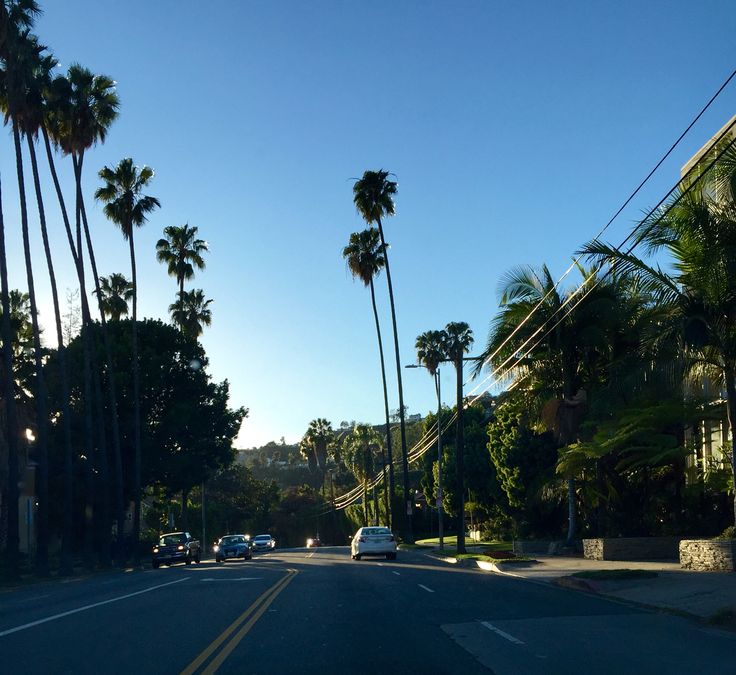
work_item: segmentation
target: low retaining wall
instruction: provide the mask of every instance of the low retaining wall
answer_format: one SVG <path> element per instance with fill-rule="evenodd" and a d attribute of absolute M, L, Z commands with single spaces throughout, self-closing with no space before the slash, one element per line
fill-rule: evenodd
<path fill-rule="evenodd" d="M 549 555 L 559 554 L 559 549 L 563 542 L 538 540 L 514 540 L 513 545 L 513 553 L 518 556 Z"/>
<path fill-rule="evenodd" d="M 695 540 L 682 540 L 679 546 L 680 566 L 685 569 L 704 571 L 732 571 L 736 569 L 734 562 L 736 558 L 736 540 L 714 540 L 699 539 Z"/>
<path fill-rule="evenodd" d="M 674 537 L 624 537 L 620 538 L 583 539 L 583 551 L 585 559 L 598 560 L 617 560 L 624 561 L 629 560 L 633 561 L 640 560 L 674 560 L 678 558 L 680 538 Z"/>

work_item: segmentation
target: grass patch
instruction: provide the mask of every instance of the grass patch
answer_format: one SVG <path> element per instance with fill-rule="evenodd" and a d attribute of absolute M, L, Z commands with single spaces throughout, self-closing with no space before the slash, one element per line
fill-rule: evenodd
<path fill-rule="evenodd" d="M 718 610 L 707 619 L 707 624 L 720 626 L 733 624 L 736 619 L 736 613 L 732 608 L 725 607 Z"/>
<path fill-rule="evenodd" d="M 636 569 L 613 569 L 609 570 L 583 571 L 572 574 L 571 576 L 579 578 L 595 580 L 620 580 L 633 579 L 654 578 L 658 577 L 658 573 L 650 570 Z"/>
<path fill-rule="evenodd" d="M 465 548 L 482 546 L 486 550 L 500 550 L 511 551 L 513 547 L 512 542 L 506 542 L 493 540 L 476 542 L 466 537 Z M 457 549 L 457 537 L 454 535 L 444 536 L 445 551 Z M 415 541 L 417 545 L 431 547 L 435 547 L 439 546 L 439 538 L 430 538 Z"/>
<path fill-rule="evenodd" d="M 441 552 L 439 549 L 432 549 L 429 554 L 439 557 L 451 557 L 460 560 L 468 559 L 494 563 L 505 562 L 526 562 L 532 559 L 525 557 L 517 557 L 506 555 L 502 552 L 494 553 L 493 551 L 483 552 L 457 553 L 457 549 L 447 548 Z"/>
<path fill-rule="evenodd" d="M 429 546 L 416 543 L 414 544 L 404 543 L 400 543 L 398 548 L 405 550 L 429 550 L 433 547 Z"/>

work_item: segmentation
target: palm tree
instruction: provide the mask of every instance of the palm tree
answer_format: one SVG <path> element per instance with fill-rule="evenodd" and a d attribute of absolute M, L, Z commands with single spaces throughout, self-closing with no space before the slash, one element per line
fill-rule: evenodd
<path fill-rule="evenodd" d="M 443 332 L 443 350 L 446 355 L 454 364 L 456 371 L 457 408 L 456 433 L 456 459 L 457 491 L 459 503 L 459 522 L 457 530 L 457 553 L 465 553 L 464 490 L 464 460 L 463 419 L 463 358 L 474 342 L 471 330 L 466 322 L 449 322 Z M 438 425 L 440 421 L 438 416 Z"/>
<path fill-rule="evenodd" d="M 101 299 L 101 303 L 105 316 L 109 318 L 113 321 L 119 321 L 121 317 L 128 315 L 128 304 L 131 300 L 133 295 L 133 287 L 130 281 L 121 273 L 112 273 L 109 277 L 99 276 L 99 284 Z"/>
<path fill-rule="evenodd" d="M 364 525 L 368 525 L 370 521 L 368 507 L 368 498 L 367 483 L 375 472 L 375 453 L 381 442 L 380 437 L 369 424 L 357 424 L 348 438 L 347 448 L 350 467 L 358 480 L 362 483 L 363 493 Z"/>
<path fill-rule="evenodd" d="M 731 438 L 736 434 L 736 274 L 736 204 L 733 191 L 736 174 L 736 152 L 730 148 L 716 167 L 702 182 L 682 186 L 669 203 L 646 221 L 638 236 L 648 254 L 668 253 L 672 261 L 671 273 L 647 263 L 643 258 L 598 241 L 589 242 L 582 251 L 600 261 L 609 262 L 617 275 L 631 277 L 652 293 L 657 302 L 659 317 L 655 329 L 642 336 L 645 342 L 664 344 L 675 341 L 684 344 L 685 365 L 691 376 L 709 379 L 725 388 L 726 408 Z M 736 453 L 731 453 L 731 472 L 736 477 Z M 736 523 L 736 494 L 734 500 L 734 519 Z"/>
<path fill-rule="evenodd" d="M 15 148 L 25 266 L 33 329 L 36 378 L 35 404 L 37 420 L 37 478 L 36 482 L 39 504 L 37 527 L 36 567 L 39 574 L 48 575 L 48 424 L 46 383 L 43 368 L 43 359 L 31 253 L 21 139 L 23 135 L 30 136 L 34 133 L 34 126 L 41 114 L 38 103 L 33 96 L 33 81 L 44 61 L 40 56 L 44 50 L 26 28 L 18 30 L 18 26 L 9 25 L 5 34 L 5 49 L 2 55 L 4 68 L 2 72 L 2 107 L 6 122 L 11 122 Z"/>
<path fill-rule="evenodd" d="M 324 476 L 326 468 L 328 448 L 334 437 L 334 432 L 331 424 L 327 419 L 321 418 L 317 418 L 310 422 L 304 438 L 313 450 L 317 466 L 321 475 L 321 484 L 324 480 Z"/>
<path fill-rule="evenodd" d="M 156 247 L 158 261 L 167 265 L 169 275 L 176 278 L 180 295 L 184 294 L 184 281 L 194 278 L 195 268 L 202 271 L 205 267 L 203 253 L 208 252 L 208 245 L 204 240 L 196 238 L 198 227 L 182 226 L 167 226 L 164 230 L 165 237 L 158 240 Z"/>
<path fill-rule="evenodd" d="M 95 399 L 101 462 L 106 463 L 103 403 L 100 395 L 99 374 L 93 363 L 94 354 L 89 333 L 92 320 L 86 292 L 82 227 L 90 262 L 102 328 L 102 335 L 108 376 L 107 380 L 116 478 L 115 495 L 119 562 L 122 563 L 123 552 L 122 539 L 124 520 L 122 460 L 114 370 L 105 314 L 100 302 L 99 276 L 87 218 L 81 183 L 85 152 L 97 142 L 104 142 L 108 129 L 118 115 L 119 102 L 113 79 L 103 75 L 97 75 L 77 64 L 72 64 L 65 77 L 57 77 L 49 85 L 47 95 L 47 112 L 42 130 L 49 163 L 79 281 L 83 321 L 82 330 L 84 356 L 85 400 L 90 401 L 85 407 L 85 434 L 87 449 L 91 454 L 92 442 L 92 378 L 95 371 Z M 72 232 L 51 151 L 49 136 L 65 155 L 71 155 L 76 185 L 75 200 L 76 239 Z M 104 512 L 102 522 L 103 542 L 107 539 L 109 531 Z M 87 470 L 88 494 L 92 489 L 92 474 Z M 85 547 L 89 549 L 91 544 L 88 534 Z M 102 500 L 103 511 L 107 508 L 107 500 Z"/>
<path fill-rule="evenodd" d="M 609 321 L 614 322 L 614 308 L 618 291 L 614 283 L 607 283 L 593 270 L 579 268 L 584 281 L 578 288 L 565 292 L 559 290 L 547 267 L 543 265 L 540 271 L 526 265 L 513 269 L 501 281 L 501 309 L 493 322 L 483 360 L 491 359 L 493 367 L 504 368 L 516 376 L 526 376 L 524 391 L 537 418 L 547 417 L 561 446 L 565 447 L 577 441 L 579 428 L 586 410 L 586 397 L 598 364 L 611 347 L 607 334 Z M 568 545 L 573 543 L 576 527 L 576 500 L 574 475 L 567 475 L 568 506 Z M 553 413 L 549 409 L 550 399 L 555 403 Z"/>
<path fill-rule="evenodd" d="M 135 258 L 134 231 L 136 227 L 140 227 L 146 222 L 148 214 L 161 205 L 156 197 L 143 194 L 143 190 L 148 186 L 154 175 L 153 170 L 146 166 L 139 168 L 134 165 L 132 158 L 124 158 L 115 168 L 103 167 L 98 174 L 104 183 L 95 193 L 95 198 L 105 204 L 103 208 L 106 217 L 120 227 L 124 238 L 129 242 L 133 291 L 132 302 L 132 336 L 134 420 L 134 496 L 135 502 L 133 532 L 136 561 L 139 554 L 141 486 L 141 430 L 140 407 L 140 378 L 138 354 L 137 307 L 137 274 Z"/>
<path fill-rule="evenodd" d="M 405 409 L 403 397 L 403 388 L 394 296 L 386 244 L 383 230 L 382 219 L 387 216 L 393 216 L 395 212 L 393 199 L 397 192 L 397 183 L 388 179 L 389 172 L 383 170 L 373 171 L 364 171 L 363 177 L 355 182 L 353 189 L 353 201 L 359 213 L 369 225 L 375 223 L 379 232 L 382 250 L 384 257 L 392 320 L 399 398 L 399 411 L 404 493 L 406 519 L 405 524 L 405 538 L 408 543 L 412 543 L 411 504 L 409 492 L 409 474 L 405 422 Z"/>
<path fill-rule="evenodd" d="M 185 335 L 195 340 L 203 333 L 203 326 L 211 326 L 212 315 L 209 305 L 214 301 L 205 298 L 203 290 L 199 289 L 180 292 L 179 297 L 169 308 L 172 319 L 180 328 Z"/>
<path fill-rule="evenodd" d="M 381 331 L 376 302 L 374 280 L 384 266 L 386 261 L 380 241 L 379 231 L 374 228 L 369 228 L 360 232 L 351 234 L 348 245 L 343 249 L 343 256 L 353 277 L 358 279 L 370 288 L 373 313 L 375 322 L 378 342 L 384 400 L 384 408 L 386 424 L 386 446 L 388 458 L 389 484 L 389 502 L 391 506 L 388 515 L 390 527 L 394 527 L 392 512 L 395 499 L 394 486 L 394 472 L 389 408 L 384 356 Z"/>
<path fill-rule="evenodd" d="M 11 322 L 10 292 L 7 269 L 7 254 L 1 196 L 0 192 L 0 301 L 2 305 L 3 377 L 3 387 L 7 433 L 8 458 L 7 517 L 7 534 L 6 555 L 8 576 L 13 580 L 18 577 L 19 549 L 19 491 L 18 487 L 19 471 L 18 445 L 19 439 L 19 430 L 16 406 L 12 346 L 14 339 Z M 15 2 L 4 1 L 0 3 L 0 59 L 12 63 L 13 42 L 25 31 L 30 30 L 41 10 L 35 0 L 19 0 Z"/>

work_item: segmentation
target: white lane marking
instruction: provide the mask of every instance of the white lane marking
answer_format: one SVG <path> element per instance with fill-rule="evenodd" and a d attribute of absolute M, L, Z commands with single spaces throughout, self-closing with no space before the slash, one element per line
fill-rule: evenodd
<path fill-rule="evenodd" d="M 493 632 L 504 638 L 512 643 L 522 645 L 526 643 L 513 636 L 497 628 L 488 622 L 482 621 L 481 620 L 481 624 Z"/>
<path fill-rule="evenodd" d="M 180 579 L 162 584 L 157 585 L 138 591 L 114 598 L 84 606 L 71 610 L 57 614 L 0 632 L 0 637 L 2 637 L 39 625 L 81 612 L 97 607 L 105 605 L 146 593 L 187 580 L 185 577 Z"/>
<path fill-rule="evenodd" d="M 378 566 L 384 566 L 383 563 L 379 563 L 381 562 L 377 563 Z"/>
<path fill-rule="evenodd" d="M 426 591 L 432 593 L 436 592 L 435 591 L 422 584 L 417 584 Z"/>
<path fill-rule="evenodd" d="M 396 575 L 400 575 L 400 573 L 396 571 L 392 571 L 392 573 Z"/>
<path fill-rule="evenodd" d="M 251 578 L 249 577 L 242 577 L 238 578 L 204 578 L 200 580 L 204 582 L 222 581 L 226 582 L 239 581 L 244 581 L 259 580 L 262 578 L 258 577 Z"/>

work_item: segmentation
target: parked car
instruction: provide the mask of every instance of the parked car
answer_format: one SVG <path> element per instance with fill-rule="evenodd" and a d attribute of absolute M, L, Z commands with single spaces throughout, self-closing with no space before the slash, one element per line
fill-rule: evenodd
<path fill-rule="evenodd" d="M 201 559 L 200 542 L 192 537 L 190 533 L 186 532 L 173 532 L 160 535 L 158 543 L 152 548 L 152 568 L 158 568 L 160 564 L 171 564 L 177 562 L 183 562 L 190 565 L 192 561 L 199 563 Z"/>
<path fill-rule="evenodd" d="M 271 535 L 267 534 L 262 534 L 254 537 L 252 541 L 253 541 L 253 551 L 263 551 L 274 550 L 276 547 L 276 541 Z"/>
<path fill-rule="evenodd" d="M 355 560 L 360 560 L 362 556 L 367 555 L 385 556 L 389 560 L 396 559 L 397 544 L 396 539 L 391 531 L 388 527 L 378 526 L 371 527 L 361 527 L 354 536 L 351 543 L 351 557 Z"/>
<path fill-rule="evenodd" d="M 306 547 L 309 548 L 318 547 L 322 546 L 322 543 L 318 536 L 313 538 L 308 538 L 306 543 Z"/>
<path fill-rule="evenodd" d="M 220 538 L 216 543 L 213 548 L 215 555 L 216 562 L 224 562 L 229 558 L 240 558 L 247 560 L 252 558 L 251 544 L 248 536 L 243 534 L 236 534 L 234 535 L 227 535 Z"/>

